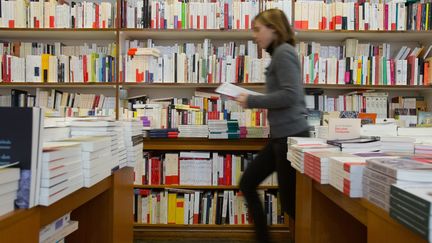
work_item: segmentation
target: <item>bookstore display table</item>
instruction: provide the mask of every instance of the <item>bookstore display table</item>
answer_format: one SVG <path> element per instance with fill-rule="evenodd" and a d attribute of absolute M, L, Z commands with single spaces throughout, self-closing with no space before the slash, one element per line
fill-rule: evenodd
<path fill-rule="evenodd" d="M 72 211 L 70 219 L 79 221 L 78 230 L 67 237 L 67 242 L 132 242 L 133 238 L 133 217 L 132 210 L 133 188 L 133 168 L 126 167 L 115 172 L 110 176 L 90 188 L 82 188 L 48 207 L 39 206 L 26 210 L 16 210 L 6 215 L 0 216 L 0 241 L 9 243 L 20 242 L 38 242 L 40 228 L 52 222 L 67 213 Z"/>
<path fill-rule="evenodd" d="M 395 243 L 425 243 L 428 242 L 412 231 L 391 218 L 387 212 L 370 203 L 365 199 L 355 199 L 347 197 L 337 190 L 329 185 L 322 185 L 314 181 L 309 177 L 301 173 L 297 172 L 296 195 L 296 210 L 295 241 L 301 243 L 326 242 L 338 243 L 346 242 L 355 243 L 359 242 L 380 243 L 388 242 Z"/>

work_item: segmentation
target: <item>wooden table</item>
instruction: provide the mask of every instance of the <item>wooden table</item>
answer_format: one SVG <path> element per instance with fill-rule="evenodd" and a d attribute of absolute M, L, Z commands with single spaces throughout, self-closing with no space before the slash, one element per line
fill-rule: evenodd
<path fill-rule="evenodd" d="M 0 242 L 14 243 L 33 242 L 38 242 L 40 228 L 52 222 L 67 213 L 72 211 L 70 219 L 79 221 L 78 229 L 66 238 L 67 242 L 105 242 L 109 243 L 124 242 L 133 242 L 133 200 L 133 168 L 126 167 L 113 173 L 111 176 L 103 180 L 90 188 L 82 188 L 66 197 L 47 207 L 39 206 L 29 209 L 16 210 L 0 217 Z"/>
<path fill-rule="evenodd" d="M 309 177 L 301 173 L 297 172 L 296 195 L 296 210 L 295 241 L 298 243 L 355 243 L 359 242 L 380 243 L 426 243 L 427 241 L 414 232 L 392 219 L 386 211 L 373 205 L 365 199 L 357 199 L 349 198 L 339 191 L 329 185 L 322 185 L 314 181 Z"/>

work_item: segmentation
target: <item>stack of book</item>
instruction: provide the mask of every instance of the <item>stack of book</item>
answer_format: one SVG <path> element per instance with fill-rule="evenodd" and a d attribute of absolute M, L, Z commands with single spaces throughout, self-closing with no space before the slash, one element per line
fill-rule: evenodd
<path fill-rule="evenodd" d="M 425 184 L 408 185 L 404 186 L 396 185 L 391 186 L 390 193 L 390 216 L 394 218 L 402 224 L 413 230 L 413 231 L 418 233 L 425 239 L 430 242 L 432 242 L 432 212 L 431 208 L 432 200 L 432 184 L 427 183 Z"/>
<path fill-rule="evenodd" d="M 340 148 L 342 152 L 353 153 L 359 153 L 370 152 L 379 151 L 381 147 L 381 143 L 378 138 L 372 137 L 368 138 L 345 139 L 329 140 L 326 143 L 336 146 Z"/>
<path fill-rule="evenodd" d="M 362 125 L 360 132 L 361 137 L 362 136 L 370 136 L 389 137 L 393 137 L 397 136 L 397 125 L 393 123 L 388 123 L 390 124 L 383 123 L 385 124 L 368 124 Z"/>
<path fill-rule="evenodd" d="M 382 158 L 368 159 L 364 176 L 364 197 L 372 203 L 382 208 L 387 211 L 389 211 L 390 195 L 390 189 L 391 185 L 396 184 L 402 186 L 428 182 L 432 182 L 432 165 L 427 163 L 416 161 L 415 159 L 423 160 L 420 158 L 410 157 L 412 158 Z"/>
<path fill-rule="evenodd" d="M 128 147 L 125 134 L 129 132 L 128 131 L 127 127 L 126 129 L 123 128 L 124 124 L 120 122 L 119 121 L 118 125 L 115 130 L 118 138 L 118 154 L 117 158 L 113 158 L 113 165 L 112 169 L 113 171 L 117 169 L 121 168 L 127 165 L 128 161 L 127 155 L 127 151 Z M 139 124 L 139 131 L 142 137 L 141 129 L 140 128 L 142 127 L 140 123 Z"/>
<path fill-rule="evenodd" d="M 44 144 L 41 167 L 41 178 L 40 185 L 39 204 L 41 205 L 48 206 L 71 193 L 77 190 L 83 186 L 83 173 L 81 165 L 81 151 L 80 144 L 76 142 L 71 142 L 67 143 L 63 142 L 52 142 Z"/>
<path fill-rule="evenodd" d="M 19 183 L 20 175 L 20 168 L 2 168 L 0 171 L 0 216 L 13 211 L 14 209 L 14 202 L 17 196 L 18 187 Z"/>
<path fill-rule="evenodd" d="M 209 134 L 209 138 L 212 139 L 231 139 L 240 138 L 239 123 L 235 120 L 209 120 L 208 122 Z"/>
<path fill-rule="evenodd" d="M 180 185 L 191 185 L 212 186 L 212 170 L 213 165 L 211 157 L 209 152 L 181 152 L 179 158 L 179 166 L 180 174 L 179 181 Z"/>
<path fill-rule="evenodd" d="M 299 144 L 289 145 L 288 150 L 288 154 L 287 159 L 291 162 L 291 166 L 301 173 L 304 173 L 304 156 L 305 152 L 319 151 L 338 152 L 339 148 L 331 145 L 318 143 L 314 144 L 310 144 Z"/>
<path fill-rule="evenodd" d="M 110 161 L 112 162 L 111 167 L 114 168 L 118 165 L 118 162 L 120 154 L 120 147 L 121 143 L 119 141 L 125 139 L 121 135 L 117 127 L 118 123 L 110 120 L 94 119 L 83 120 L 79 119 L 80 120 L 75 120 L 71 121 L 71 137 L 90 136 L 101 136 L 105 137 L 107 136 L 111 138 L 111 141 L 109 146 L 110 150 L 110 155 L 112 159 Z"/>
<path fill-rule="evenodd" d="M 414 152 L 414 148 L 415 138 L 409 137 L 381 137 L 381 151 L 384 152 L 389 152 L 406 153 L 413 154 Z"/>
<path fill-rule="evenodd" d="M 80 143 L 82 153 L 81 164 L 83 172 L 84 187 L 90 187 L 107 177 L 111 174 L 112 162 L 113 159 L 110 151 L 111 141 L 110 137 L 99 136 L 97 137 L 77 137 L 66 140 L 67 141 L 76 142 Z"/>
<path fill-rule="evenodd" d="M 178 127 L 179 133 L 178 137 L 189 137 L 202 138 L 206 138 L 209 136 L 209 132 L 208 125 L 179 125 Z"/>
<path fill-rule="evenodd" d="M 122 121 L 121 123 L 123 131 L 124 131 L 123 136 L 124 143 L 126 146 L 126 162 L 120 165 L 120 167 L 127 165 L 135 168 L 139 165 L 144 164 L 143 153 L 143 136 L 141 131 L 142 127 L 141 123 L 138 121 Z"/>
<path fill-rule="evenodd" d="M 146 135 L 151 138 L 178 138 L 179 133 L 177 128 L 170 128 L 166 129 L 152 129 L 147 131 Z"/>
<path fill-rule="evenodd" d="M 43 243 L 54 242 L 64 242 L 65 237 L 78 229 L 78 221 L 74 221 L 70 220 L 70 213 L 67 213 L 67 214 L 63 216 L 51 223 L 41 228 L 39 235 L 39 242 Z"/>
<path fill-rule="evenodd" d="M 420 144 L 415 144 L 415 154 L 419 154 L 432 155 L 432 143 L 418 143 Z"/>
<path fill-rule="evenodd" d="M 348 157 L 332 157 L 330 160 L 329 183 L 338 190 L 350 197 L 356 197 L 354 198 L 362 197 L 362 184 L 363 170 L 366 164 L 366 159 L 352 155 Z"/>
<path fill-rule="evenodd" d="M 68 138 L 70 135 L 70 128 L 64 124 L 66 122 L 56 122 L 59 121 L 63 121 L 66 119 L 62 118 L 53 118 L 45 117 L 44 122 L 43 138 L 43 142 L 47 142 L 54 141 L 62 140 Z"/>
<path fill-rule="evenodd" d="M 304 173 L 309 176 L 314 180 L 322 184 L 329 184 L 329 162 L 331 157 L 338 157 L 349 156 L 349 154 L 345 154 L 341 152 L 327 151 L 320 152 L 308 152 L 304 153 Z"/>
<path fill-rule="evenodd" d="M 240 138 L 268 138 L 269 136 L 269 127 L 247 127 L 241 126 L 240 129 Z"/>

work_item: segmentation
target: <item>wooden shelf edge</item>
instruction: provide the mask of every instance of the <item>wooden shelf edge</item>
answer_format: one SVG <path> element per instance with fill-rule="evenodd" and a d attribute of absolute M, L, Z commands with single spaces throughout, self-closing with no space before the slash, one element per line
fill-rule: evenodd
<path fill-rule="evenodd" d="M 47 207 L 41 206 L 37 206 L 41 211 L 41 226 L 47 225 L 65 214 L 75 209 L 96 197 L 105 191 L 112 187 L 112 176 L 111 176 L 104 179 L 95 185 L 90 188 L 82 188 L 75 192 L 69 195 L 57 202 Z"/>
<path fill-rule="evenodd" d="M 78 88 L 82 88 L 93 87 L 91 88 L 100 87 L 108 88 L 110 87 L 115 88 L 117 84 L 115 82 L 113 83 L 98 82 L 94 83 L 36 83 L 16 82 L 12 83 L 4 82 L 0 82 L 0 88 L 26 87 L 35 88 L 39 87 L 42 88 L 47 87 L 45 88 L 63 87 Z"/>
<path fill-rule="evenodd" d="M 0 229 L 8 227 L 14 224 L 19 221 L 23 220 L 24 218 L 28 218 L 37 213 L 38 208 L 33 208 L 29 209 L 18 209 L 14 211 L 1 216 L 0 217 Z"/>
<path fill-rule="evenodd" d="M 214 225 L 212 224 L 208 225 L 198 224 L 190 225 L 182 224 L 184 225 L 174 224 L 150 224 L 134 223 L 134 229 L 141 229 L 139 228 L 146 229 L 186 229 L 184 228 L 193 229 L 191 228 L 198 229 L 217 229 L 224 230 L 231 229 L 229 230 L 242 229 L 253 229 L 254 226 L 252 224 L 246 225 Z M 290 226 L 283 224 L 280 225 L 270 225 L 269 228 L 271 230 L 278 230 L 276 229 L 284 230 L 288 230 Z"/>
<path fill-rule="evenodd" d="M 314 181 L 313 184 L 314 188 L 320 192 L 333 202 L 350 214 L 360 222 L 365 225 L 367 224 L 367 209 L 363 206 L 361 198 L 350 198 L 345 195 L 341 192 L 329 185 L 322 185 Z"/>
<path fill-rule="evenodd" d="M 6 31 L 17 32 L 21 31 L 40 32 L 80 32 L 80 31 L 84 32 L 88 31 L 99 32 L 97 31 L 102 32 L 117 31 L 117 28 L 0 28 L 0 31 Z"/>

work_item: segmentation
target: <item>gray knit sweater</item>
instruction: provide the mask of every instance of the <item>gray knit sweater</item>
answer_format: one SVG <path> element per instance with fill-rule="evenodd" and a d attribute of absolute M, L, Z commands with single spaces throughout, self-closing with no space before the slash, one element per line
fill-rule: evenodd
<path fill-rule="evenodd" d="M 308 130 L 308 125 L 305 116 L 306 113 L 304 97 L 304 91 L 301 79 L 301 68 L 295 48 L 289 44 L 284 43 L 274 49 L 271 62 L 267 68 L 266 75 L 266 95 L 249 95 L 247 103 L 249 108 L 263 108 L 268 109 L 268 119 L 270 127 L 270 133 L 272 138 L 278 138 L 290 136 Z"/>

